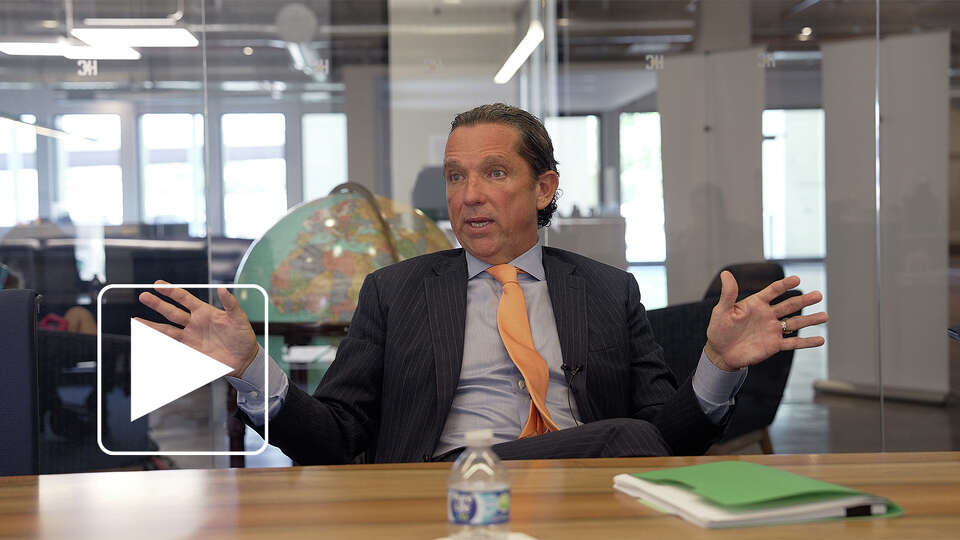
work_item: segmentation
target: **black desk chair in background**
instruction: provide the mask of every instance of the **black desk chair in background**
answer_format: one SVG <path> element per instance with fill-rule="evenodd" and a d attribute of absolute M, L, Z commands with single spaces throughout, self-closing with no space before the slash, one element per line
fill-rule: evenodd
<path fill-rule="evenodd" d="M 730 271 L 736 279 L 740 293 L 740 298 L 748 296 L 763 289 L 772 283 L 785 277 L 783 267 L 778 263 L 763 261 L 764 262 L 740 263 L 727 266 L 719 272 L 715 276 L 704 295 L 704 299 L 713 298 L 719 298 L 721 291 L 721 283 L 720 274 L 724 271 Z"/>
<path fill-rule="evenodd" d="M 0 372 L 4 374 L 0 378 L 0 475 L 26 475 L 39 473 L 38 452 L 37 358 L 37 330 L 38 296 L 35 291 L 22 289 L 0 290 Z"/>
<path fill-rule="evenodd" d="M 785 390 L 793 358 L 793 351 L 782 351 L 763 362 L 749 368 L 749 374 L 737 397 L 737 404 L 726 430 L 719 440 L 709 449 L 708 454 L 723 454 L 734 453 L 757 443 L 764 453 L 774 453 L 767 428 L 773 421 Z M 656 339 L 663 349 L 665 361 L 679 381 L 686 379 L 695 370 L 706 341 L 706 332 L 712 311 L 719 298 L 720 282 L 718 272 L 702 301 L 676 305 L 648 311 L 648 317 Z M 779 264 L 762 262 L 734 265 L 724 268 L 734 274 L 739 286 L 738 300 L 758 292 L 774 281 L 784 278 L 783 269 Z M 793 289 L 771 302 L 775 304 L 802 293 Z"/>

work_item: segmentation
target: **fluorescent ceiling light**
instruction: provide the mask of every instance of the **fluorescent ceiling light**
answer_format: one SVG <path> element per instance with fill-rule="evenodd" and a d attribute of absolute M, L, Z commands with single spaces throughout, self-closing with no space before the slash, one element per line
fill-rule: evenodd
<path fill-rule="evenodd" d="M 92 59 L 101 60 L 120 59 L 135 60 L 141 58 L 140 53 L 130 47 L 116 46 L 96 46 L 76 45 L 63 41 L 57 42 L 0 42 L 0 52 L 8 55 L 19 56 L 61 56 L 71 59 Z"/>
<path fill-rule="evenodd" d="M 82 23 L 86 26 L 110 26 L 114 27 L 119 26 L 175 26 L 179 19 L 169 18 L 84 18 Z"/>
<path fill-rule="evenodd" d="M 141 58 L 141 54 L 137 51 L 129 47 L 116 45 L 104 46 L 66 45 L 62 54 L 65 58 L 80 60 L 137 60 Z"/>
<path fill-rule="evenodd" d="M 251 92 L 264 91 L 268 88 L 266 85 L 258 81 L 223 81 L 220 85 L 221 89 L 226 92 Z"/>
<path fill-rule="evenodd" d="M 544 39 L 544 31 L 540 22 L 535 20 L 530 23 L 527 33 L 507 59 L 494 78 L 494 82 L 498 84 L 504 84 L 510 81 L 516 72 Z"/>
<path fill-rule="evenodd" d="M 62 56 L 64 48 L 63 44 L 59 42 L 0 42 L 0 52 L 8 55 L 19 56 Z"/>
<path fill-rule="evenodd" d="M 197 38 L 186 28 L 172 28 L 155 27 L 151 28 L 76 28 L 71 31 L 71 35 L 90 45 L 104 45 L 134 47 L 195 47 L 199 45 Z"/>

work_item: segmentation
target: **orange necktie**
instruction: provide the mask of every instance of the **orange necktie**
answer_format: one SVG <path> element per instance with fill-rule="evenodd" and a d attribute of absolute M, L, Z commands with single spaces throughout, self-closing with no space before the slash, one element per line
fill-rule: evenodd
<path fill-rule="evenodd" d="M 523 294 L 518 282 L 518 269 L 510 264 L 499 264 L 486 269 L 502 286 L 502 292 L 497 311 L 497 326 L 506 350 L 524 378 L 527 390 L 531 398 L 531 403 L 528 419 L 519 437 L 523 438 L 558 430 L 547 409 L 545 401 L 549 379 L 549 372 L 546 362 L 535 349 L 528 319 L 526 305 Z"/>

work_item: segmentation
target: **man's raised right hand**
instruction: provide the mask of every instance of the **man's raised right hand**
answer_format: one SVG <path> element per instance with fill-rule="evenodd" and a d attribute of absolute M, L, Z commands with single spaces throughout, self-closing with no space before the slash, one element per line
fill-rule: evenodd
<path fill-rule="evenodd" d="M 185 307 L 185 311 L 149 292 L 144 292 L 139 295 L 140 302 L 162 315 L 171 322 L 183 327 L 182 329 L 168 324 L 156 323 L 137 318 L 142 323 L 234 369 L 229 375 L 239 378 L 257 355 L 258 345 L 254 332 L 246 315 L 233 295 L 224 288 L 217 289 L 219 298 L 225 309 L 221 310 L 201 301 L 182 288 L 155 288 L 156 292 L 173 300 Z M 158 280 L 154 284 L 167 285 L 166 281 Z"/>

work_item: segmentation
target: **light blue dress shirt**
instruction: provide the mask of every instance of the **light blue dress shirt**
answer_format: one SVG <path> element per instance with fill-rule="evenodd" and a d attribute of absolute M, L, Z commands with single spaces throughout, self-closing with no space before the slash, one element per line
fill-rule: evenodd
<path fill-rule="evenodd" d="M 508 355 L 497 329 L 496 314 L 502 288 L 499 283 L 484 270 L 491 266 L 466 253 L 468 279 L 464 350 L 460 378 L 448 417 L 435 452 L 436 456 L 461 446 L 466 432 L 482 428 L 492 428 L 495 444 L 517 439 L 529 414 L 530 399 L 522 376 Z M 524 271 L 517 277 L 526 302 L 535 347 L 548 364 L 549 380 L 546 403 L 552 418 L 561 429 L 575 427 L 581 421 L 576 403 L 569 392 L 567 382 L 561 367 L 563 360 L 543 266 L 541 245 L 539 241 L 533 247 L 509 263 Z M 289 386 L 287 375 L 260 348 L 255 359 L 240 378 L 225 377 L 238 391 L 238 406 L 259 426 L 264 417 L 263 362 L 269 361 L 268 411 L 271 419 L 280 408 Z M 693 388 L 703 412 L 716 423 L 726 414 L 746 376 L 746 369 L 730 372 L 720 370 L 702 354 L 692 382 Z"/>

